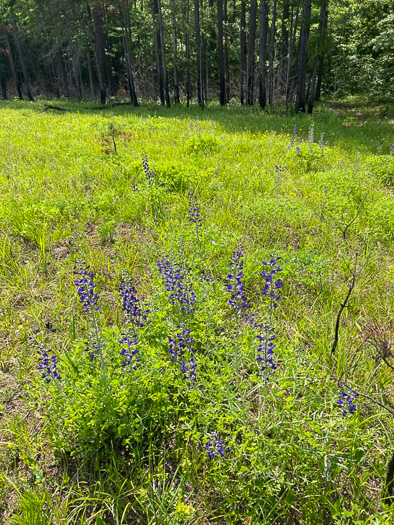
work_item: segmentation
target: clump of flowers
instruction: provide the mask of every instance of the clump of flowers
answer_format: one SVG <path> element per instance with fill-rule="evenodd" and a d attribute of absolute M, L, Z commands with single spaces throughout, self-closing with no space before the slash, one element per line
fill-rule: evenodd
<path fill-rule="evenodd" d="M 262 261 L 264 268 L 260 275 L 264 278 L 262 293 L 268 300 L 267 304 L 268 312 L 268 322 L 261 325 L 254 323 L 255 327 L 261 328 L 262 332 L 257 337 L 259 344 L 257 349 L 258 355 L 257 359 L 261 366 L 261 374 L 266 377 L 274 373 L 276 369 L 274 358 L 274 351 L 275 345 L 274 341 L 276 337 L 273 325 L 273 315 L 275 310 L 278 306 L 280 299 L 280 290 L 283 286 L 283 281 L 279 278 L 277 278 L 277 274 L 283 270 L 278 264 L 279 257 L 273 257 L 268 261 Z"/>
<path fill-rule="evenodd" d="M 194 350 L 193 346 L 194 340 L 191 336 L 191 330 L 185 327 L 184 323 L 182 323 L 178 326 L 178 330 L 175 334 L 168 336 L 169 350 L 170 357 L 173 362 L 179 364 L 181 372 L 183 373 L 186 380 L 188 378 L 196 382 L 196 371 L 197 365 L 194 356 Z M 187 361 L 187 356 L 189 357 Z"/>
<path fill-rule="evenodd" d="M 231 296 L 228 302 L 234 309 L 234 310 L 239 312 L 243 308 L 247 308 L 248 306 L 243 280 L 244 276 L 243 269 L 244 264 L 243 257 L 243 252 L 241 248 L 236 248 L 231 257 L 229 267 L 229 272 L 227 276 L 227 291 L 231 293 Z"/>
<path fill-rule="evenodd" d="M 77 263 L 77 268 L 73 274 L 79 276 L 75 281 L 80 302 L 82 304 L 84 311 L 88 314 L 90 321 L 90 325 L 85 343 L 85 351 L 89 354 L 91 363 L 101 352 L 103 344 L 102 337 L 97 318 L 97 312 L 99 309 L 98 303 L 99 297 L 95 291 L 96 285 L 94 281 L 94 275 L 90 270 L 90 266 L 86 265 L 82 260 Z"/>
<path fill-rule="evenodd" d="M 126 322 L 137 327 L 143 327 L 145 324 L 150 311 L 144 307 L 139 299 L 138 299 L 136 290 L 131 279 L 126 275 L 124 275 L 119 289 L 120 295 L 122 298 L 122 310 L 125 312 Z"/>
<path fill-rule="evenodd" d="M 312 143 L 314 142 L 314 120 L 312 119 L 310 124 L 310 128 L 309 128 L 307 140 Z"/>
<path fill-rule="evenodd" d="M 202 226 L 202 223 L 200 215 L 200 209 L 198 201 L 196 196 L 193 191 L 189 191 L 188 195 L 189 205 L 189 211 L 188 209 L 189 218 L 190 222 L 194 224 L 198 228 Z"/>
<path fill-rule="evenodd" d="M 94 276 L 90 270 L 90 266 L 86 265 L 84 262 L 80 261 L 76 264 L 78 265 L 76 270 L 74 270 L 74 275 L 80 276 L 75 280 L 75 284 L 77 287 L 77 291 L 79 296 L 79 300 L 82 305 L 84 310 L 91 313 L 99 309 L 98 302 L 99 297 L 95 290 L 96 285 L 93 280 Z"/>
<path fill-rule="evenodd" d="M 278 302 L 280 299 L 280 294 L 279 290 L 283 287 L 283 280 L 276 278 L 276 274 L 284 270 L 277 264 L 279 259 L 277 256 L 276 258 L 272 258 L 268 261 L 262 261 L 264 268 L 260 275 L 264 278 L 264 286 L 262 292 L 263 295 L 270 298 L 270 302 L 273 308 L 278 308 Z"/>
<path fill-rule="evenodd" d="M 124 358 L 122 365 L 123 368 L 127 368 L 131 370 L 137 370 L 137 364 L 140 360 L 138 345 L 138 341 L 136 337 L 126 333 L 119 341 L 120 344 L 125 345 L 121 350 L 120 353 Z"/>
<path fill-rule="evenodd" d="M 38 361 L 39 363 L 38 368 L 41 373 L 41 377 L 46 380 L 44 382 L 49 383 L 53 380 L 60 380 L 61 377 L 58 371 L 58 361 L 56 356 L 51 349 L 47 349 L 43 344 L 38 352 L 39 356 Z"/>
<path fill-rule="evenodd" d="M 144 153 L 143 157 L 142 162 L 143 169 L 145 173 L 146 179 L 147 179 L 149 184 L 152 185 L 154 181 L 156 176 L 155 172 L 152 171 L 149 165 L 147 156 Z"/>
<path fill-rule="evenodd" d="M 325 133 L 323 131 L 321 134 L 320 132 L 320 137 L 318 145 L 320 150 L 323 151 L 324 143 L 324 137 Z"/>
<path fill-rule="evenodd" d="M 261 366 L 261 371 L 263 375 L 272 374 L 275 372 L 276 368 L 274 361 L 274 351 L 275 345 L 273 342 L 276 337 L 272 325 L 268 323 L 262 326 L 263 333 L 256 336 L 259 342 L 257 352 L 258 350 L 258 355 L 257 359 Z"/>
<path fill-rule="evenodd" d="M 220 439 L 217 433 L 212 433 L 208 439 L 209 439 L 204 448 L 205 448 L 208 458 L 213 459 L 217 456 L 223 457 L 226 452 L 230 450 L 227 444 L 224 440 Z"/>
<path fill-rule="evenodd" d="M 157 261 L 159 272 L 161 277 L 164 282 L 166 289 L 169 293 L 170 301 L 172 305 L 180 304 L 181 310 L 188 314 L 192 313 L 195 310 L 194 305 L 196 301 L 196 295 L 190 284 L 187 283 L 183 272 L 179 263 L 171 259 L 167 255 Z"/>
<path fill-rule="evenodd" d="M 122 299 L 122 310 L 125 314 L 125 319 L 128 327 L 119 342 L 122 346 L 120 353 L 124 359 L 122 363 L 122 367 L 132 370 L 136 370 L 137 364 L 140 360 L 137 335 L 133 332 L 138 328 L 144 327 L 150 311 L 144 307 L 137 295 L 136 290 L 130 277 L 126 274 L 124 274 L 119 288 L 119 292 Z M 131 327 L 135 329 L 133 331 Z"/>
<path fill-rule="evenodd" d="M 357 392 L 351 391 L 348 393 L 344 391 L 342 391 L 338 400 L 337 401 L 338 406 L 343 409 L 342 410 L 342 414 L 347 417 L 347 414 L 353 414 L 355 413 L 357 408 L 355 404 L 355 401 L 358 396 Z"/>

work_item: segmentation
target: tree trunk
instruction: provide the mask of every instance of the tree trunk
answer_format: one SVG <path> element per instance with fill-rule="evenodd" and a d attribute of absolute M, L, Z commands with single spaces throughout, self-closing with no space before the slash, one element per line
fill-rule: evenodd
<path fill-rule="evenodd" d="M 178 48 L 177 39 L 177 31 L 176 18 L 175 14 L 176 10 L 174 0 L 171 0 L 171 12 L 173 35 L 173 77 L 174 99 L 174 103 L 177 104 L 180 102 L 179 91 L 178 64 L 178 53 L 177 46 Z"/>
<path fill-rule="evenodd" d="M 246 75 L 246 54 L 247 50 L 246 45 L 246 11 L 245 0 L 241 0 L 241 9 L 240 32 L 240 102 L 242 106 L 244 103 L 245 75 Z"/>
<path fill-rule="evenodd" d="M 136 107 L 138 106 L 138 100 L 135 88 L 134 79 L 133 69 L 132 65 L 131 40 L 130 14 L 126 9 L 126 4 L 125 0 L 123 0 L 122 5 L 122 28 L 123 44 L 125 56 L 127 79 L 130 98 L 131 103 Z"/>
<path fill-rule="evenodd" d="M 202 109 L 204 106 L 203 80 L 202 56 L 201 51 L 201 40 L 200 23 L 199 4 L 199 0 L 194 0 L 195 23 L 196 41 L 197 63 L 197 81 L 198 99 L 198 103 Z"/>
<path fill-rule="evenodd" d="M 185 15 L 186 24 L 185 43 L 186 65 L 186 97 L 187 107 L 189 107 L 190 103 L 191 94 L 190 89 L 191 91 L 190 72 L 190 40 L 188 27 L 189 23 L 189 0 L 186 0 Z"/>
<path fill-rule="evenodd" d="M 328 6 L 329 2 L 327 0 L 326 5 L 326 9 L 324 14 L 322 32 L 321 44 L 318 69 L 317 78 L 317 82 L 315 96 L 315 102 L 320 100 L 322 81 L 324 63 L 325 53 L 325 49 L 327 34 L 328 19 L 329 13 Z"/>
<path fill-rule="evenodd" d="M 316 84 L 316 78 L 321 58 L 323 54 L 323 47 L 324 29 L 327 18 L 328 1 L 323 1 L 320 8 L 320 14 L 318 30 L 317 29 L 318 39 L 317 46 L 314 63 L 308 100 L 308 113 L 312 114 L 313 110 L 313 106 L 315 98 Z"/>
<path fill-rule="evenodd" d="M 266 65 L 267 47 L 268 25 L 268 5 L 267 0 L 260 0 L 259 15 L 259 103 L 261 108 L 265 108 L 266 104 Z"/>
<path fill-rule="evenodd" d="M 8 97 L 7 96 L 6 79 L 5 74 L 2 72 L 1 65 L 0 63 L 0 85 L 3 99 L 6 100 L 7 100 Z"/>
<path fill-rule="evenodd" d="M 30 81 L 26 65 L 25 56 L 23 53 L 21 44 L 20 39 L 20 34 L 17 26 L 15 16 L 14 18 L 14 34 L 16 46 L 22 70 L 24 80 L 26 87 L 27 94 L 29 101 L 34 101 L 34 99 L 30 85 Z"/>
<path fill-rule="evenodd" d="M 225 74 L 224 60 L 223 39 L 223 0 L 218 0 L 217 3 L 218 29 L 218 47 L 219 69 L 219 79 L 220 99 L 220 103 L 223 107 L 226 103 L 226 97 Z"/>
<path fill-rule="evenodd" d="M 249 31 L 248 53 L 247 66 L 247 105 L 249 106 L 253 105 L 254 101 L 254 60 L 255 46 L 256 28 L 257 6 L 257 0 L 251 0 L 250 12 Z"/>
<path fill-rule="evenodd" d="M 229 56 L 228 33 L 228 0 L 224 0 L 224 56 L 225 78 L 225 83 L 226 103 L 230 102 L 230 86 L 229 63 Z"/>
<path fill-rule="evenodd" d="M 91 52 L 89 49 L 87 52 L 87 62 L 89 79 L 89 83 L 91 92 L 91 96 L 92 100 L 96 100 L 96 86 L 94 77 L 92 64 L 91 57 Z"/>
<path fill-rule="evenodd" d="M 162 15 L 161 4 L 161 0 L 156 0 L 158 9 L 159 28 L 160 40 L 160 45 L 162 68 L 163 79 L 165 94 L 165 98 L 167 107 L 171 107 L 168 78 L 166 63 L 165 54 L 165 50 L 164 35 Z"/>
<path fill-rule="evenodd" d="M 5 28 L 3 36 L 4 38 L 4 43 L 7 54 L 10 72 L 11 72 L 11 77 L 15 83 L 15 87 L 16 87 L 19 99 L 23 101 L 23 95 L 22 93 L 20 79 L 15 67 L 14 57 L 7 33 L 7 28 Z"/>
<path fill-rule="evenodd" d="M 156 64 L 157 76 L 159 88 L 159 94 L 160 100 L 162 105 L 165 105 L 164 92 L 164 86 L 162 70 L 161 66 L 160 53 L 160 37 L 159 28 L 156 20 L 157 10 L 158 12 L 157 4 L 157 0 L 152 0 L 151 3 L 152 15 L 152 19 L 154 35 L 155 54 L 156 60 Z"/>
<path fill-rule="evenodd" d="M 100 95 L 100 102 L 104 105 L 106 101 L 107 94 L 106 69 L 105 56 L 105 52 L 104 35 L 102 25 L 102 16 L 101 11 L 97 4 L 94 4 L 93 9 L 93 17 L 95 37 L 95 47 L 96 63 L 99 87 Z"/>
<path fill-rule="evenodd" d="M 285 102 L 286 112 L 289 104 L 290 90 L 290 77 L 293 59 L 293 55 L 295 46 L 296 35 L 300 8 L 300 0 L 297 0 L 295 19 L 294 24 L 291 28 L 290 45 L 287 72 L 286 81 L 285 98 L 286 98 Z"/>
<path fill-rule="evenodd" d="M 289 34 L 288 25 L 290 14 L 290 4 L 289 0 L 284 0 L 283 5 L 283 9 L 281 29 L 281 36 L 280 59 L 280 79 L 283 87 L 287 86 L 286 85 L 287 71 L 287 64 L 289 49 Z"/>
<path fill-rule="evenodd" d="M 270 61 L 269 66 L 270 70 L 269 71 L 269 105 L 273 106 L 274 100 L 274 86 L 275 78 L 274 71 L 275 49 L 276 18 L 277 16 L 277 0 L 274 0 L 272 16 L 271 29 Z"/>
<path fill-rule="evenodd" d="M 308 47 L 310 28 L 311 6 L 311 0 L 304 0 L 300 37 L 299 50 L 299 59 L 298 82 L 296 105 L 296 112 L 305 112 L 305 104 L 306 100 L 305 93 L 306 75 L 308 52 Z"/>

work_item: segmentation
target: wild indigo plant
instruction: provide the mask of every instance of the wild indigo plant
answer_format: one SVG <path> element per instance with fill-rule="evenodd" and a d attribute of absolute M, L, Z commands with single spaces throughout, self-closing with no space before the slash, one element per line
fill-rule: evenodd
<path fill-rule="evenodd" d="M 40 349 L 38 352 L 39 356 L 38 361 L 39 363 L 38 368 L 41 373 L 41 377 L 46 380 L 44 382 L 49 383 L 53 380 L 60 380 L 61 377 L 58 371 L 58 361 L 56 356 L 51 349 L 47 349 L 45 345 L 40 345 Z"/>
<path fill-rule="evenodd" d="M 257 360 L 261 365 L 261 374 L 266 377 L 276 371 L 276 366 L 274 360 L 274 351 L 275 345 L 274 341 L 276 337 L 274 332 L 273 321 L 274 312 L 277 307 L 280 300 L 280 290 L 283 286 L 283 281 L 276 275 L 283 270 L 277 263 L 279 259 L 273 256 L 269 261 L 263 261 L 264 268 L 260 275 L 264 278 L 262 293 L 266 300 L 268 319 L 267 323 L 260 325 L 253 325 L 262 329 L 262 333 L 257 336 L 259 343 L 257 350 L 258 354 Z"/>
<path fill-rule="evenodd" d="M 247 308 L 248 306 L 243 280 L 244 276 L 243 269 L 244 262 L 243 261 L 243 253 L 242 248 L 236 248 L 231 257 L 229 267 L 229 272 L 227 276 L 227 291 L 232 294 L 228 301 L 229 305 L 233 307 L 236 312 L 240 312 L 242 308 Z"/>
<path fill-rule="evenodd" d="M 91 313 L 99 309 L 98 302 L 99 297 L 95 290 L 96 285 L 93 279 L 94 276 L 92 272 L 90 272 L 90 266 L 88 266 L 81 261 L 77 262 L 78 268 L 74 271 L 74 275 L 80 276 L 75 280 L 75 284 L 77 287 L 77 291 L 79 296 L 79 300 L 83 307 L 84 311 Z"/>
<path fill-rule="evenodd" d="M 194 305 L 196 301 L 196 295 L 190 284 L 187 283 L 184 273 L 181 268 L 180 264 L 166 256 L 165 256 L 157 261 L 159 272 L 161 277 L 164 282 L 166 289 L 169 293 L 170 302 L 173 305 L 179 304 L 182 311 L 188 314 L 192 313 L 195 310 Z"/>
<path fill-rule="evenodd" d="M 191 333 L 190 329 L 185 327 L 184 323 L 182 323 L 178 326 L 178 330 L 175 334 L 168 336 L 169 350 L 170 357 L 172 361 L 180 366 L 180 369 L 184 376 L 184 379 L 189 379 L 194 382 L 196 381 L 196 370 L 197 366 L 195 361 L 193 344 L 194 340 L 190 335 Z"/>
<path fill-rule="evenodd" d="M 142 162 L 143 169 L 145 173 L 146 179 L 147 179 L 149 184 L 151 185 L 154 183 L 156 175 L 151 169 L 149 165 L 147 156 L 144 153 L 143 157 Z"/>
<path fill-rule="evenodd" d="M 202 227 L 202 223 L 200 215 L 200 209 L 198 201 L 196 196 L 192 190 L 188 193 L 189 206 L 188 215 L 189 215 L 189 219 L 191 223 L 195 224 L 196 228 Z"/>
<path fill-rule="evenodd" d="M 357 392 L 351 391 L 348 393 L 344 391 L 342 391 L 338 400 L 337 401 L 338 406 L 342 409 L 342 413 L 345 417 L 348 414 L 353 414 L 355 413 L 357 408 L 355 404 L 355 401 L 358 396 Z"/>
<path fill-rule="evenodd" d="M 310 128 L 309 128 L 307 140 L 312 143 L 314 142 L 314 120 L 312 119 L 310 124 Z"/>
<path fill-rule="evenodd" d="M 86 265 L 82 260 L 77 263 L 77 268 L 74 272 L 74 275 L 78 276 L 75 281 L 75 285 L 77 289 L 79 300 L 83 307 L 84 311 L 88 314 L 90 325 L 87 335 L 87 340 L 85 343 L 85 349 L 88 353 L 90 357 L 90 362 L 94 361 L 95 357 L 100 356 L 102 361 L 102 365 L 104 364 L 103 360 L 102 351 L 103 344 L 101 331 L 98 324 L 97 313 L 99 309 L 98 303 L 99 297 L 95 291 L 96 285 L 94 281 L 94 275 L 90 270 L 90 266 Z"/>
<path fill-rule="evenodd" d="M 230 450 L 225 441 L 219 438 L 217 433 L 212 433 L 208 439 L 209 440 L 204 447 L 207 453 L 207 457 L 210 459 L 214 459 L 217 455 L 223 457 L 225 453 Z"/>
<path fill-rule="evenodd" d="M 129 276 L 124 275 L 119 290 L 119 292 L 122 299 L 122 310 L 125 312 L 126 322 L 137 327 L 143 327 L 145 324 L 150 311 L 144 307 L 139 299 L 138 299 L 136 290 Z"/>
<path fill-rule="evenodd" d="M 122 363 L 122 368 L 127 368 L 131 370 L 137 370 L 137 364 L 140 360 L 138 345 L 138 341 L 136 337 L 126 333 L 119 341 L 120 344 L 124 345 L 119 353 L 123 356 L 124 360 Z"/>

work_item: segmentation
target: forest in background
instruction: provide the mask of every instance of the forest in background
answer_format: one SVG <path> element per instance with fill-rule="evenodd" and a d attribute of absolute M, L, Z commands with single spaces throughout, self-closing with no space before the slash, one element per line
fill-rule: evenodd
<path fill-rule="evenodd" d="M 151 0 L 147 2 L 132 0 L 99 1 L 95 0 L 0 0 L 0 94 L 5 99 L 16 97 L 33 100 L 37 97 L 59 97 L 100 100 L 104 104 L 113 96 L 137 105 L 140 100 L 160 100 L 163 105 L 196 100 L 202 107 L 210 100 L 219 100 L 222 105 L 235 101 L 248 105 L 294 105 L 297 111 L 313 111 L 313 102 L 323 94 L 330 96 L 361 95 L 381 100 L 391 100 L 394 95 L 393 73 L 394 69 L 394 16 L 391 0 L 258 0 Z"/>

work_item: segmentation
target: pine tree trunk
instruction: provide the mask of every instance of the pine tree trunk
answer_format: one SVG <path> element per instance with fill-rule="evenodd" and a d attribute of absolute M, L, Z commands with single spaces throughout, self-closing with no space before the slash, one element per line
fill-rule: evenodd
<path fill-rule="evenodd" d="M 219 69 L 219 81 L 220 99 L 220 103 L 223 107 L 226 103 L 226 97 L 225 74 L 224 60 L 223 37 L 223 0 L 217 0 L 217 6 L 218 28 L 218 47 Z"/>
<path fill-rule="evenodd" d="M 174 103 L 177 104 L 180 102 L 179 91 L 178 62 L 178 50 L 176 17 L 175 14 L 176 10 L 174 0 L 171 0 L 171 14 L 173 34 L 173 79 L 174 99 Z"/>
<path fill-rule="evenodd" d="M 246 45 L 246 11 L 245 0 L 241 0 L 241 9 L 240 32 L 240 102 L 242 106 L 244 103 L 245 75 L 246 75 L 246 54 L 247 50 Z"/>
<path fill-rule="evenodd" d="M 253 105 L 254 101 L 254 60 L 255 46 L 256 28 L 257 6 L 257 0 L 251 0 L 250 12 L 249 29 L 248 55 L 247 62 L 247 105 L 249 106 Z"/>
<path fill-rule="evenodd" d="M 327 16 L 328 2 L 321 3 L 318 31 L 317 29 L 318 39 L 317 46 L 314 63 L 313 72 L 311 80 L 311 84 L 308 99 L 308 113 L 312 114 L 313 110 L 313 106 L 315 98 L 316 86 L 316 79 L 319 66 L 321 58 L 323 54 L 323 45 L 324 31 L 325 21 L 327 20 Z"/>
<path fill-rule="evenodd" d="M 104 35 L 102 25 L 102 16 L 100 8 L 94 3 L 93 12 L 93 17 L 95 37 L 95 52 L 97 73 L 99 86 L 100 96 L 100 102 L 104 105 L 106 101 L 107 95 L 106 69 L 105 56 L 105 52 Z"/>
<path fill-rule="evenodd" d="M 7 29 L 4 29 L 4 33 L 3 35 L 5 48 L 7 52 L 7 56 L 10 70 L 11 74 L 11 77 L 15 83 L 15 87 L 16 87 L 19 99 L 23 101 L 23 95 L 22 93 L 20 79 L 15 67 L 14 57 L 7 33 Z"/>
<path fill-rule="evenodd" d="M 294 24 L 291 28 L 290 43 L 286 80 L 285 99 L 286 97 L 285 103 L 286 111 L 288 110 L 290 95 L 290 78 L 292 66 L 295 43 L 298 24 L 299 13 L 300 11 L 300 0 L 297 0 L 296 12 L 295 17 Z"/>
<path fill-rule="evenodd" d="M 276 20 L 277 14 L 277 0 L 274 0 L 272 16 L 271 29 L 270 61 L 269 68 L 270 66 L 269 75 L 269 105 L 273 106 L 274 100 L 274 89 L 275 77 L 274 73 L 275 47 Z"/>
<path fill-rule="evenodd" d="M 190 104 L 191 94 L 191 90 L 190 67 L 190 39 L 188 27 L 189 23 L 189 0 L 186 0 L 185 15 L 186 24 L 185 43 L 186 67 L 186 98 L 187 108 Z"/>
<path fill-rule="evenodd" d="M 16 46 L 22 70 L 24 80 L 26 87 L 27 94 L 29 101 L 34 101 L 34 99 L 31 88 L 30 81 L 26 65 L 25 56 L 23 53 L 21 44 L 20 39 L 20 34 L 17 26 L 15 16 L 14 18 L 14 34 Z"/>
<path fill-rule="evenodd" d="M 157 0 L 158 15 L 159 23 L 160 46 L 161 58 L 163 79 L 165 94 L 165 98 L 167 107 L 171 107 L 171 103 L 170 99 L 168 77 L 166 63 L 165 54 L 165 50 L 164 35 L 162 15 L 161 4 L 161 0 Z"/>
<path fill-rule="evenodd" d="M 327 35 L 328 18 L 329 14 L 328 6 L 329 2 L 325 2 L 326 7 L 323 20 L 322 34 L 321 45 L 321 52 L 320 52 L 318 69 L 317 78 L 317 82 L 315 96 L 315 101 L 319 101 L 320 99 L 322 82 L 323 72 L 325 53 L 325 47 Z"/>
<path fill-rule="evenodd" d="M 306 75 L 308 52 L 308 48 L 310 28 L 311 6 L 311 0 L 304 0 L 301 29 L 300 35 L 299 52 L 298 86 L 297 91 L 296 108 L 296 112 L 305 112 L 305 108 L 306 98 L 305 94 L 306 84 Z"/>
<path fill-rule="evenodd" d="M 226 103 L 230 102 L 230 84 L 229 63 L 229 46 L 228 39 L 229 41 L 228 34 L 228 0 L 224 0 L 224 56 L 225 78 L 225 83 Z"/>
<path fill-rule="evenodd" d="M 165 105 L 163 76 L 162 71 L 160 55 L 160 38 L 159 29 L 157 21 L 157 10 L 158 12 L 157 4 L 157 0 L 151 0 L 152 19 L 154 38 L 155 53 L 156 63 L 156 67 L 157 77 L 159 89 L 159 94 L 160 100 L 162 105 Z"/>
<path fill-rule="evenodd" d="M 2 72 L 1 67 L 1 63 L 0 66 L 0 85 L 3 99 L 6 100 L 8 99 L 7 95 L 6 80 L 5 76 Z"/>
<path fill-rule="evenodd" d="M 259 15 L 259 103 L 261 108 L 265 108 L 267 100 L 266 99 L 266 67 L 267 47 L 268 25 L 268 5 L 267 0 L 260 0 Z"/>
<path fill-rule="evenodd" d="M 283 5 L 283 10 L 281 28 L 281 36 L 280 59 L 280 80 L 283 87 L 287 86 L 286 85 L 287 71 L 287 64 L 289 49 L 289 34 L 288 25 L 290 14 L 290 5 L 289 0 L 284 0 Z"/>
<path fill-rule="evenodd" d="M 202 109 L 204 106 L 203 78 L 202 58 L 201 47 L 200 17 L 199 8 L 199 0 L 194 0 L 195 25 L 196 39 L 197 65 L 197 83 L 198 99 L 198 103 Z"/>

